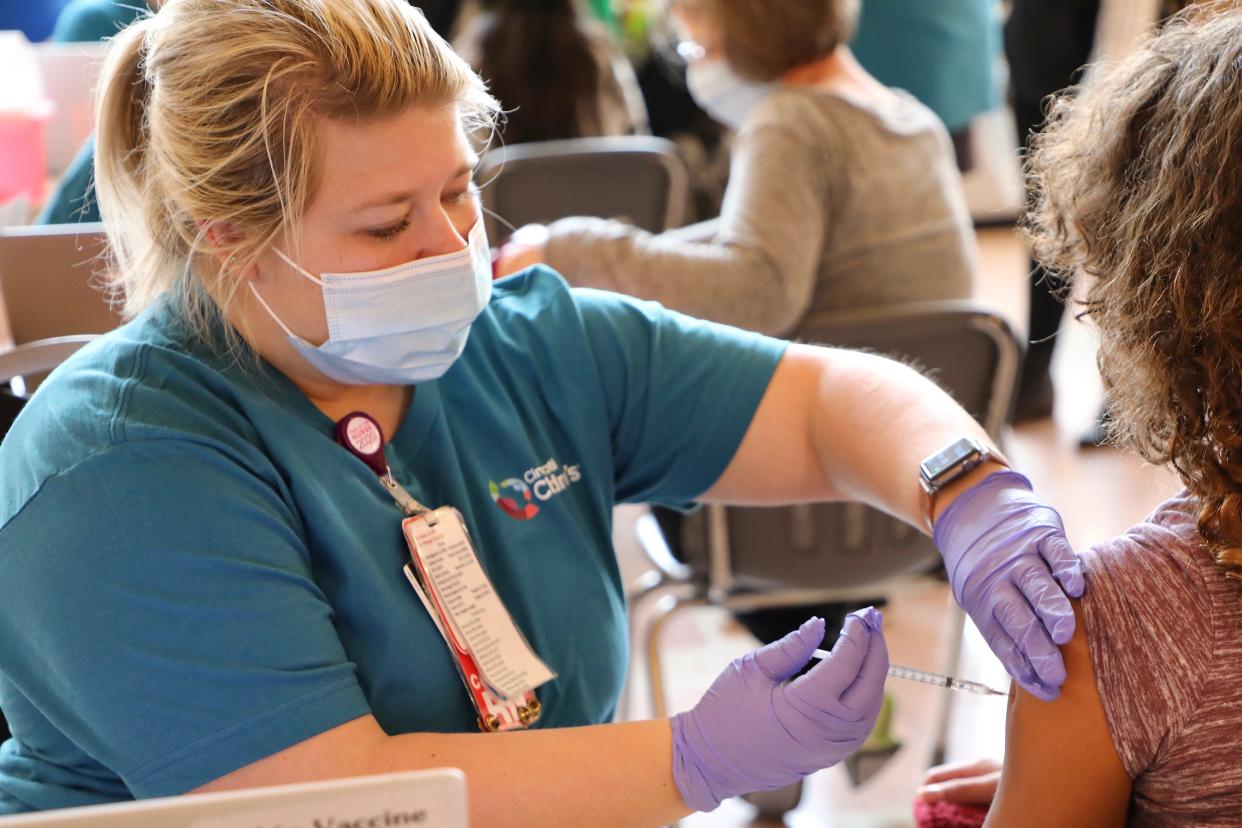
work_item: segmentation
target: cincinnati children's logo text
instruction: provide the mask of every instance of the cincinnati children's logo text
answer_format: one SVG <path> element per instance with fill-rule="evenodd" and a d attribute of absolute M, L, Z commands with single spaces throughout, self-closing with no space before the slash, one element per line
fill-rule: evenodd
<path fill-rule="evenodd" d="M 499 484 L 489 479 L 488 486 L 491 497 L 506 514 L 517 520 L 530 520 L 539 513 L 540 507 L 534 500 L 545 502 L 569 488 L 582 477 L 579 465 L 562 465 L 553 457 L 543 464 L 526 470 L 521 477 L 504 479 Z"/>

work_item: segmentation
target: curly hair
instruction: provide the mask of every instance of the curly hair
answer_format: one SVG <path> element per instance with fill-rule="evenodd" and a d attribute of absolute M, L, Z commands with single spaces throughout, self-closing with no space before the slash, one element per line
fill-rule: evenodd
<path fill-rule="evenodd" d="M 1033 195 L 1024 227 L 1037 257 L 1051 272 L 1087 278 L 1083 314 L 1097 325 L 1101 339 L 1097 358 L 1114 414 L 1113 439 L 1136 449 L 1150 462 L 1171 465 L 1199 503 L 1198 530 L 1229 577 L 1242 581 L 1242 6 L 1235 0 L 1221 0 L 1192 6 L 1175 17 L 1135 53 L 1054 101 L 1045 130 L 1036 139 L 1027 167 Z"/>

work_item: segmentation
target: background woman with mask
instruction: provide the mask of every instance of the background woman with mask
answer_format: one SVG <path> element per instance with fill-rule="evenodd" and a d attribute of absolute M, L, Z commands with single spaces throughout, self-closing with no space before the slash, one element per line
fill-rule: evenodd
<path fill-rule="evenodd" d="M 727 191 L 719 220 L 655 236 L 613 220 L 569 218 L 550 225 L 545 241 L 532 229 L 504 248 L 500 270 L 509 273 L 537 261 L 545 261 L 578 285 L 605 288 L 659 301 L 676 310 L 770 334 L 790 335 L 808 314 L 923 299 L 968 297 L 976 269 L 972 231 L 950 142 L 936 115 L 905 93 L 882 86 L 856 62 L 847 46 L 857 14 L 857 0 L 670 0 L 669 11 L 684 41 L 689 87 L 697 102 L 720 121 L 737 130 Z"/>
<path fill-rule="evenodd" d="M 80 351 L 39 388 L 0 447 L 0 700 L 14 735 L 0 750 L 0 812 L 450 765 L 469 777 L 473 821 L 481 825 L 661 825 L 740 793 L 779 786 L 840 760 L 864 739 L 878 714 L 888 656 L 874 610 L 850 617 L 831 657 L 794 679 L 826 632 L 819 618 L 730 666 L 697 705 L 669 720 L 610 724 L 627 663 L 625 601 L 611 542 L 611 509 L 619 501 L 862 499 L 937 532 L 964 605 L 1019 681 L 1050 698 L 1064 678 L 1055 644 L 1072 635 L 1072 611 L 1054 576 L 1074 595 L 1083 585 L 1057 515 L 996 459 L 965 467 L 930 500 L 918 484 L 918 463 L 947 445 L 987 437 L 962 409 L 916 372 L 879 357 L 798 345 L 698 320 L 615 294 L 572 290 L 544 267 L 494 285 L 471 172 L 477 161 L 466 135 L 494 120 L 497 106 L 468 67 L 402 0 L 173 0 L 117 36 L 103 71 L 98 123 L 97 188 L 131 322 Z M 528 731 L 484 733 L 455 659 L 402 569 L 412 559 L 401 522 L 409 510 L 418 533 L 432 524 L 415 500 L 429 508 L 455 507 L 508 614 L 553 676 L 537 684 L 538 716 Z"/>

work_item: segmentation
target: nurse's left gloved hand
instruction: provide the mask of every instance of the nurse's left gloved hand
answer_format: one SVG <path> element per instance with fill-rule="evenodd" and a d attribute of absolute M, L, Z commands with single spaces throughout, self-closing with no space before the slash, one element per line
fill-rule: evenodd
<path fill-rule="evenodd" d="M 1076 623 L 1067 595 L 1080 598 L 1085 588 L 1081 564 L 1068 542 L 1059 514 L 1032 493 L 1030 481 L 1019 473 L 1007 470 L 994 472 L 953 500 L 935 522 L 933 538 L 943 557 L 956 600 L 971 617 L 995 654 L 1024 689 L 1044 701 L 1056 698 L 1067 675 L 1058 646 L 1069 642 Z"/>
<path fill-rule="evenodd" d="M 712 811 L 723 799 L 754 791 L 778 789 L 822 768 L 829 767 L 854 752 L 871 732 L 881 707 L 889 659 L 881 628 L 881 615 L 874 607 L 849 615 L 830 657 L 792 681 L 788 679 L 806 664 L 823 639 L 824 620 L 813 618 L 780 640 L 733 661 L 692 709 L 672 718 L 674 780 L 687 804 L 698 811 Z"/>

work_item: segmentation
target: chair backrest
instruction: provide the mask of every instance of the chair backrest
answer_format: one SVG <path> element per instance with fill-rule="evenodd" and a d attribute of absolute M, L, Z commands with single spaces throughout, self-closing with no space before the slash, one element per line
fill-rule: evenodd
<path fill-rule="evenodd" d="M 121 320 L 118 308 L 101 288 L 106 238 L 100 224 L 59 225 L 6 227 L 0 230 L 0 312 L 0 334 L 7 332 L 12 345 L 62 336 L 104 333 L 118 326 Z"/>
<path fill-rule="evenodd" d="M 827 588 L 847 594 L 893 577 L 928 571 L 940 562 L 932 541 L 917 530 L 868 506 L 852 504 L 814 504 L 769 508 L 711 507 L 690 517 L 683 533 L 683 553 L 691 567 L 719 588 Z M 807 320 L 794 335 L 798 340 L 871 351 L 910 362 L 930 375 L 996 438 L 1006 420 L 1013 400 L 1021 346 L 1006 320 L 969 302 L 944 301 L 915 303 Z"/>
<path fill-rule="evenodd" d="M 0 348 L 61 337 L 105 333 L 121 324 L 119 303 L 111 301 L 102 284 L 105 263 L 106 237 L 99 223 L 31 226 L 0 227 Z M 26 391 L 33 391 L 43 375 L 24 375 Z"/>
<path fill-rule="evenodd" d="M 564 217 L 579 215 L 619 219 L 655 233 L 682 224 L 689 192 L 689 175 L 675 145 L 664 139 L 647 136 L 620 136 L 518 144 L 500 147 L 485 153 L 477 175 L 482 187 L 483 206 L 517 228 L 527 223 L 546 223 Z M 509 229 L 488 214 L 485 219 L 489 238 L 496 242 L 507 235 Z"/>

